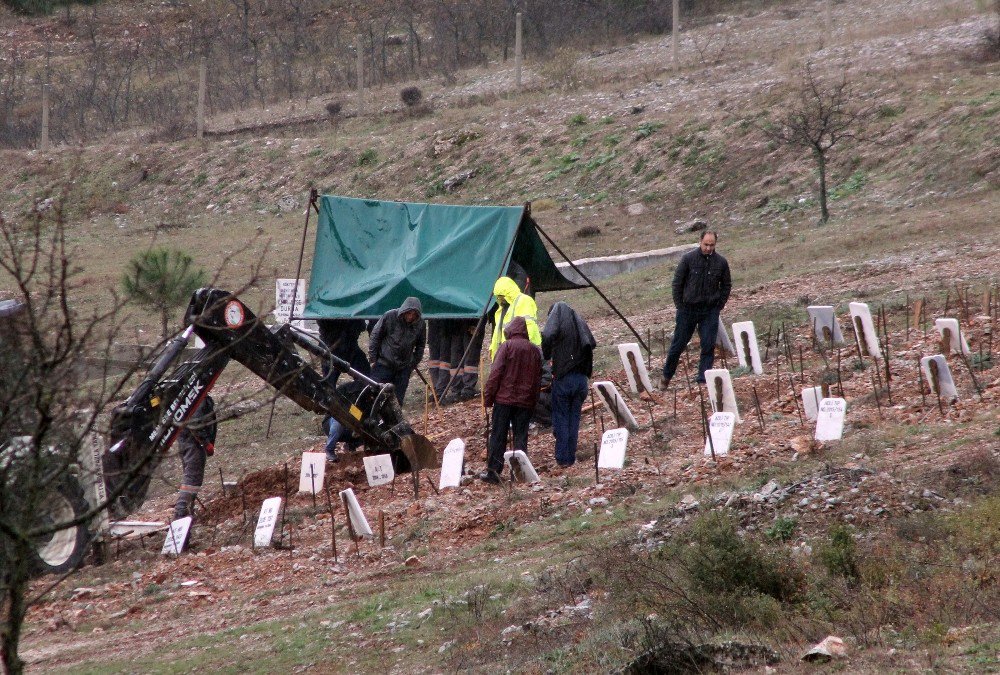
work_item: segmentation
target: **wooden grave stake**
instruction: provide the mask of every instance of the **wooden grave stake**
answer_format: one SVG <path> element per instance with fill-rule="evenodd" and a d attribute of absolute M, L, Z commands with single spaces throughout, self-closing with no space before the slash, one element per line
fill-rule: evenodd
<path fill-rule="evenodd" d="M 762 432 L 766 431 L 760 403 L 758 395 L 755 384 L 753 384 L 752 388 L 758 419 Z M 780 390 L 777 395 L 780 397 Z"/>
<path fill-rule="evenodd" d="M 920 361 L 920 357 L 918 355 L 917 359 L 918 379 L 918 386 L 920 391 L 921 397 L 921 409 L 922 411 L 926 404 L 925 398 L 925 394 L 923 384 L 923 380 L 922 369 Z"/>
<path fill-rule="evenodd" d="M 838 347 L 837 352 L 837 377 L 838 387 L 840 391 L 840 395 L 843 399 L 844 395 L 841 372 L 841 349 L 842 348 Z"/>
<path fill-rule="evenodd" d="M 385 515 L 383 510 L 379 510 L 379 514 L 378 517 L 379 521 L 380 543 L 380 548 L 385 548 Z"/>
<path fill-rule="evenodd" d="M 331 519 L 331 541 L 332 551 L 335 563 L 338 563 L 338 557 L 336 541 L 336 524 L 333 503 L 331 498 L 329 485 L 325 485 L 325 491 L 328 509 Z"/>
<path fill-rule="evenodd" d="M 798 395 L 796 394 L 794 380 L 791 376 L 789 376 L 792 398 L 795 405 L 796 409 L 800 422 L 800 426 L 804 427 L 804 420 L 802 411 L 798 399 Z"/>
<path fill-rule="evenodd" d="M 871 377 L 875 399 L 878 410 L 879 418 L 883 419 L 882 411 L 881 406 L 879 394 L 879 388 L 875 380 L 874 373 Z"/>

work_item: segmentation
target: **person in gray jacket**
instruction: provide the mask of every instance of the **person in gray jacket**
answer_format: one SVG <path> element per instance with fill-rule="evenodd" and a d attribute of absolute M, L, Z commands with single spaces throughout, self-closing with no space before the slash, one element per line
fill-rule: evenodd
<path fill-rule="evenodd" d="M 372 329 L 369 342 L 369 361 L 372 365 L 372 378 L 380 382 L 393 384 L 398 402 L 402 405 L 408 385 L 410 376 L 422 359 L 426 341 L 426 329 L 422 316 L 422 307 L 418 298 L 408 297 L 398 309 L 390 310 L 383 315 Z"/>

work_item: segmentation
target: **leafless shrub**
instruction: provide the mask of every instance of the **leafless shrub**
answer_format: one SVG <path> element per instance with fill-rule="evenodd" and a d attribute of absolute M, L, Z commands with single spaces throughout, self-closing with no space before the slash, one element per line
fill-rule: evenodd
<path fill-rule="evenodd" d="M 342 111 L 342 102 L 338 100 L 328 102 L 325 106 L 326 111 L 331 118 L 335 118 L 339 116 Z"/>
<path fill-rule="evenodd" d="M 423 95 L 421 89 L 416 86 L 410 86 L 403 89 L 400 93 L 400 97 L 403 103 L 409 108 L 413 108 L 422 102 Z"/>
<path fill-rule="evenodd" d="M 578 229 L 574 234 L 577 238 L 587 238 L 600 235 L 601 231 L 599 227 L 595 225 L 587 225 Z"/>

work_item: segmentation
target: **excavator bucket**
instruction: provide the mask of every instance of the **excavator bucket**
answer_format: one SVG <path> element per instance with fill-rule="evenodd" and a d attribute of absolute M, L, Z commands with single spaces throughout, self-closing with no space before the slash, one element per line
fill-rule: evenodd
<path fill-rule="evenodd" d="M 412 470 L 440 468 L 441 464 L 436 449 L 428 439 L 420 434 L 412 433 L 402 437 L 400 448 L 410 464 Z"/>

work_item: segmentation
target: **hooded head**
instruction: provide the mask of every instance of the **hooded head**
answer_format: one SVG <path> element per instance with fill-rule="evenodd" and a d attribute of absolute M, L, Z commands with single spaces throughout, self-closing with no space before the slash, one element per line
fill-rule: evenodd
<path fill-rule="evenodd" d="M 504 332 L 505 337 L 509 340 L 514 338 L 518 338 L 528 339 L 528 334 L 527 325 L 524 317 L 518 316 L 511 320 L 509 324 L 505 327 Z"/>
<path fill-rule="evenodd" d="M 517 297 L 521 292 L 515 281 L 508 277 L 501 277 L 496 282 L 494 286 L 493 293 L 498 300 L 502 300 L 508 304 L 512 304 Z"/>
<path fill-rule="evenodd" d="M 405 299 L 398 311 L 399 315 L 411 323 L 420 319 L 422 315 L 422 306 L 419 299 L 411 296 Z M 413 319 L 406 318 L 411 315 Z"/>

